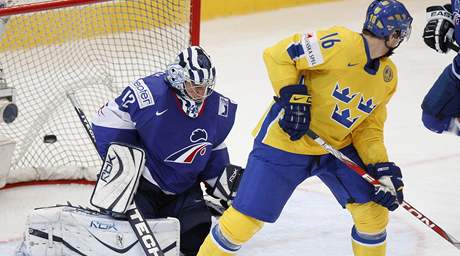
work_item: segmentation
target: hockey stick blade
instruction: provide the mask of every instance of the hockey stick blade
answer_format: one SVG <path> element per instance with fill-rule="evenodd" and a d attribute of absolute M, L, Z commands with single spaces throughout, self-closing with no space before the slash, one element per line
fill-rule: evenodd
<path fill-rule="evenodd" d="M 405 201 L 401 204 L 401 208 L 402 207 L 427 226 L 432 229 L 446 240 L 456 247 L 456 248 L 460 250 L 460 242 L 458 241 L 452 236 L 446 232 L 433 222 L 421 213 L 408 203 Z"/>
<path fill-rule="evenodd" d="M 323 148 L 342 162 L 352 170 L 359 174 L 361 177 L 371 184 L 375 186 L 379 186 L 382 184 L 371 176 L 362 168 L 341 152 L 330 145 L 324 141 L 321 137 L 311 130 L 308 130 L 306 135 L 313 140 Z M 460 242 L 453 237 L 432 221 L 405 201 L 400 205 L 420 221 L 430 228 L 447 241 L 460 250 Z"/>

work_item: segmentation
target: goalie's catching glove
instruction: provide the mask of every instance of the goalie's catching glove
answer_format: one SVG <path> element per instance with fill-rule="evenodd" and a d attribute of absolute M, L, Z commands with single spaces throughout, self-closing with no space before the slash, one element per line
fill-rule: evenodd
<path fill-rule="evenodd" d="M 381 184 L 380 186 L 376 186 L 374 193 L 372 196 L 372 200 L 377 203 L 387 208 L 391 211 L 395 211 L 403 201 L 403 185 L 401 169 L 392 162 L 383 162 L 381 163 L 371 164 L 367 166 L 367 171 L 369 175 L 378 180 Z"/>
<path fill-rule="evenodd" d="M 308 131 L 310 123 L 310 110 L 311 100 L 309 95 L 307 89 L 306 85 L 300 84 L 296 85 L 290 85 L 283 87 L 280 91 L 280 97 L 274 97 L 276 104 L 278 104 L 284 109 L 284 113 L 280 119 L 279 122 L 280 127 L 289 135 L 291 140 L 294 141 L 300 139 Z"/>
<path fill-rule="evenodd" d="M 232 201 L 236 195 L 239 184 L 244 171 L 242 167 L 230 164 L 225 166 L 220 176 L 215 179 L 209 180 L 205 182 L 207 184 L 206 193 L 211 196 L 215 198 L 220 199 L 220 203 L 226 208 L 227 208 L 231 205 Z"/>

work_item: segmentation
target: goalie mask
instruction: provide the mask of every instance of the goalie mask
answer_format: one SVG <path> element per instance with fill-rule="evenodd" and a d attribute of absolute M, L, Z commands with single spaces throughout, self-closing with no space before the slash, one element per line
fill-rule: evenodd
<path fill-rule="evenodd" d="M 212 93 L 215 83 L 215 68 L 208 54 L 199 46 L 191 46 L 178 54 L 175 63 L 169 65 L 166 71 L 166 78 L 171 86 L 177 90 L 179 98 L 182 103 L 182 107 L 184 111 L 189 117 L 196 118 L 202 106 L 203 101 Z"/>

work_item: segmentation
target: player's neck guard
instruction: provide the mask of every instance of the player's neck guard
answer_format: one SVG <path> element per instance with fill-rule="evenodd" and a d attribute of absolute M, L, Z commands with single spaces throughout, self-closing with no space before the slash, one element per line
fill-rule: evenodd
<path fill-rule="evenodd" d="M 204 101 L 200 102 L 194 101 L 192 100 L 188 97 L 180 93 L 176 93 L 178 99 L 181 105 L 183 112 L 188 116 L 192 118 L 197 118 L 201 110 L 204 105 Z"/>

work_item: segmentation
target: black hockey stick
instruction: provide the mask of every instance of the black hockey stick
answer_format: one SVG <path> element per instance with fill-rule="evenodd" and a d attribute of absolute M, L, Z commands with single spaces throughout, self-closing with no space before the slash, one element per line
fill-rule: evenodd
<path fill-rule="evenodd" d="M 371 176 L 362 168 L 341 152 L 333 147 L 329 144 L 324 141 L 321 137 L 311 130 L 307 130 L 307 136 L 312 139 L 323 148 L 338 159 L 348 167 L 360 175 L 364 179 L 375 187 L 382 185 L 379 181 L 375 179 Z M 405 201 L 400 205 L 419 220 L 438 234 L 450 243 L 460 250 L 460 242 L 453 237 L 432 221 Z"/>
<path fill-rule="evenodd" d="M 74 92 L 70 92 L 66 94 L 78 116 L 80 121 L 84 127 L 87 134 L 96 149 L 97 149 L 95 138 L 91 125 L 88 120 L 86 116 L 82 110 L 79 103 L 76 98 Z"/>
<path fill-rule="evenodd" d="M 458 53 L 460 52 L 460 47 L 455 44 L 454 42 L 450 41 L 449 40 L 447 44 L 448 46 L 448 47 Z"/>
<path fill-rule="evenodd" d="M 125 214 L 128 218 L 128 222 L 129 222 L 144 251 L 145 255 L 150 256 L 164 256 L 164 253 L 161 248 L 150 227 L 146 221 L 143 215 L 139 210 L 133 200 L 132 204 Z M 78 115 L 80 120 L 93 144 L 96 149 L 96 142 L 94 134 L 91 126 L 87 118 L 73 92 L 69 92 L 67 96 L 71 102 L 75 110 Z"/>

